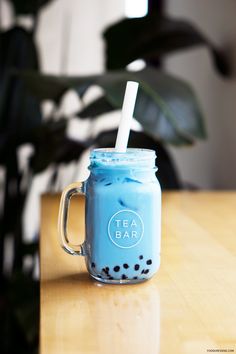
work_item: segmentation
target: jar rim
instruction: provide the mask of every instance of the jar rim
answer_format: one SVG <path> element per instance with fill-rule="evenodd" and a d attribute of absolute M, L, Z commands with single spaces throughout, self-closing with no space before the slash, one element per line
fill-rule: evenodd
<path fill-rule="evenodd" d="M 127 148 L 126 152 L 118 152 L 113 148 L 96 148 L 90 151 L 90 160 L 100 160 L 104 162 L 114 161 L 131 161 L 135 160 L 136 161 L 154 159 L 156 158 L 156 153 L 154 150 L 141 148 Z"/>

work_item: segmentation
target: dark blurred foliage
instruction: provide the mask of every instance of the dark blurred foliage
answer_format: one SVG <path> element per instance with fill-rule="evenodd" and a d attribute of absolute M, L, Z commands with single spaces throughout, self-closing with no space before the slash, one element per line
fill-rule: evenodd
<path fill-rule="evenodd" d="M 197 99 L 191 87 L 185 82 L 151 67 L 148 67 L 139 72 L 117 71 L 113 71 L 102 74 L 82 77 L 59 77 L 48 75 L 44 75 L 33 72 L 24 72 L 21 77 L 28 89 L 40 99 L 50 99 L 56 102 L 61 100 L 65 92 L 71 89 L 75 90 L 80 98 L 82 99 L 87 90 L 93 85 L 100 86 L 103 90 L 103 95 L 93 101 L 84 107 L 78 114 L 78 118 L 89 119 L 93 119 L 97 118 L 98 114 L 108 113 L 117 109 L 121 109 L 126 82 L 131 80 L 140 82 L 137 100 L 134 113 L 136 118 L 142 126 L 145 134 L 147 134 L 154 138 L 157 142 L 165 144 L 169 143 L 177 146 L 193 144 L 196 140 L 205 138 L 206 134 L 203 116 Z"/>
<path fill-rule="evenodd" d="M 216 47 L 197 27 L 185 20 L 175 19 L 155 13 L 141 18 L 124 19 L 111 26 L 104 32 L 104 36 L 106 43 L 106 63 L 107 69 L 112 70 L 120 69 L 137 59 L 142 59 L 149 63 L 153 63 L 174 52 L 198 46 L 206 46 L 211 54 L 214 66 L 221 75 L 226 76 L 230 75 L 230 68 L 227 57 L 224 52 Z"/>
<path fill-rule="evenodd" d="M 14 11 L 16 15 L 37 15 L 41 8 L 53 0 L 10 0 L 14 8 Z"/>
<path fill-rule="evenodd" d="M 0 221 L 0 280 L 1 284 L 0 291 L 0 329 L 1 333 L 0 348 L 1 353 L 33 353 L 38 347 L 38 313 L 39 286 L 38 281 L 34 281 L 31 274 L 22 272 L 23 258 L 31 253 L 33 258 L 35 250 L 24 247 L 22 240 L 22 214 L 27 190 L 21 189 L 22 175 L 19 169 L 19 163 L 16 149 L 25 142 L 25 138 L 30 132 L 41 124 L 41 115 L 39 103 L 26 89 L 24 83 L 11 73 L 12 67 L 20 71 L 28 69 L 38 71 L 39 67 L 38 60 L 38 55 L 32 34 L 19 27 L 15 27 L 0 34 L 0 163 L 5 169 L 4 194 L 3 209 Z M 3 270 L 4 256 L 4 245 L 8 237 L 13 239 L 13 264 L 9 274 L 5 274 Z M 32 176 L 28 175 L 29 182 Z"/>

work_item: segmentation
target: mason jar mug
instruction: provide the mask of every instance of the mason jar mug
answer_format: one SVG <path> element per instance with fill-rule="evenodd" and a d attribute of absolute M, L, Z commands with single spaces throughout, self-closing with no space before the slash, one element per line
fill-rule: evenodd
<path fill-rule="evenodd" d="M 96 280 L 106 283 L 117 284 L 142 282 L 152 277 L 157 271 L 160 265 L 161 221 L 161 189 L 156 176 L 155 157 L 155 151 L 144 149 L 129 149 L 124 153 L 116 152 L 114 148 L 108 149 L 94 149 L 90 155 L 90 175 L 87 181 L 81 183 L 74 183 L 66 188 L 62 195 L 59 216 L 59 232 L 62 248 L 70 254 L 84 256 L 89 274 Z M 85 194 L 85 202 L 86 214 L 85 225 L 86 232 L 84 244 L 77 246 L 70 245 L 67 234 L 67 217 L 70 199 L 73 195 L 80 193 Z"/>

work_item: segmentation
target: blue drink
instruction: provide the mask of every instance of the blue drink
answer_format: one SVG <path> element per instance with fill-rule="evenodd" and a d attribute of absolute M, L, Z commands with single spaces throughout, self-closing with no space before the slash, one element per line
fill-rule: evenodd
<path fill-rule="evenodd" d="M 65 188 L 62 194 L 59 216 L 59 233 L 62 248 L 69 254 L 85 256 L 87 268 L 91 276 L 97 280 L 107 283 L 134 283 L 141 282 L 153 276 L 157 271 L 160 265 L 160 252 L 161 202 L 161 192 L 159 183 L 156 178 L 155 152 L 151 150 L 139 149 L 127 149 L 127 153 L 119 153 L 112 149 L 96 149 L 91 152 L 90 176 L 88 180 L 83 183 L 74 183 Z M 68 239 L 67 230 L 67 222 L 70 199 L 75 194 L 86 194 L 86 237 L 83 245 L 72 245 Z"/>
<path fill-rule="evenodd" d="M 118 153 L 113 149 L 96 149 L 91 152 L 90 177 L 85 183 L 84 187 L 86 198 L 86 240 L 83 246 L 83 252 L 90 275 L 97 280 L 108 283 L 134 283 L 143 281 L 153 276 L 157 271 L 160 265 L 160 247 L 161 207 L 161 192 L 159 183 L 155 175 L 156 170 L 155 163 L 155 152 L 151 150 L 139 149 L 127 149 L 127 153 Z"/>

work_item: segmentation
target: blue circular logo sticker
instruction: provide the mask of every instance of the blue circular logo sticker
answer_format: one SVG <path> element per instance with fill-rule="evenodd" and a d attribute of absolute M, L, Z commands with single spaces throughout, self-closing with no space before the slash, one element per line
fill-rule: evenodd
<path fill-rule="evenodd" d="M 143 236 L 144 230 L 144 226 L 142 218 L 135 212 L 131 210 L 122 210 L 113 215 L 110 220 L 108 224 L 108 234 L 111 241 L 117 246 L 121 248 L 131 248 L 137 245 L 141 240 Z"/>

